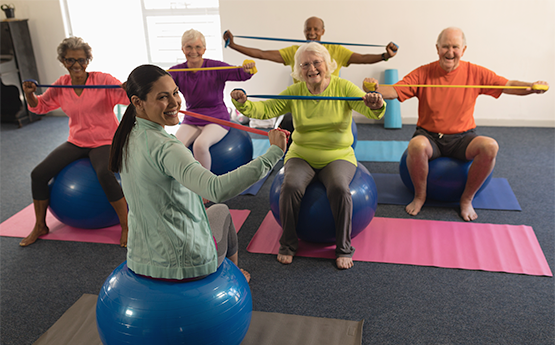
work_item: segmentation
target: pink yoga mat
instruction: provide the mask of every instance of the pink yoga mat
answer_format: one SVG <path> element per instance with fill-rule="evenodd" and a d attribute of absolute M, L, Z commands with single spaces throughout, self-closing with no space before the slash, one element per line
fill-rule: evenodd
<path fill-rule="evenodd" d="M 61 223 L 48 210 L 46 220 L 50 230 L 50 233 L 41 237 L 39 239 L 99 243 L 114 244 L 119 244 L 121 228 L 119 225 L 100 229 L 83 229 L 71 227 Z M 32 229 L 34 225 L 35 218 L 33 205 L 31 204 L 7 220 L 0 224 L 0 236 L 15 237 L 25 238 Z M 230 210 L 236 230 L 239 231 L 249 214 L 251 210 Z"/>
<path fill-rule="evenodd" d="M 528 226 L 522 226 L 455 222 L 386 218 L 375 217 L 367 228 L 351 241 L 356 250 L 352 260 L 362 261 L 465 269 L 547 276 L 553 276 L 532 228 Z M 277 254 L 282 230 L 270 211 L 246 249 L 253 253 Z M 318 244 L 300 241 L 297 256 L 325 258 L 335 258 L 335 245 Z"/>

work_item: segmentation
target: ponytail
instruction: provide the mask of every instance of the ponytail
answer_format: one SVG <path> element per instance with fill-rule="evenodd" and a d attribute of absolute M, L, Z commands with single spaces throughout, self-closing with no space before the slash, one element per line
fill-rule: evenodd
<path fill-rule="evenodd" d="M 117 129 L 113 137 L 109 161 L 109 170 L 113 172 L 121 172 L 129 154 L 127 148 L 129 140 L 129 136 L 136 122 L 136 111 L 135 107 L 131 101 L 133 96 L 137 96 L 141 100 L 146 100 L 146 96 L 151 90 L 154 83 L 162 76 L 170 76 L 168 72 L 155 65 L 141 65 L 133 70 L 124 84 L 127 95 L 131 103 L 127 108 Z"/>
<path fill-rule="evenodd" d="M 125 112 L 112 140 L 109 162 L 109 170 L 113 172 L 121 172 L 124 162 L 127 158 L 127 154 L 124 155 L 129 139 L 129 135 L 135 124 L 136 118 L 136 113 L 134 105 L 130 103 Z"/>

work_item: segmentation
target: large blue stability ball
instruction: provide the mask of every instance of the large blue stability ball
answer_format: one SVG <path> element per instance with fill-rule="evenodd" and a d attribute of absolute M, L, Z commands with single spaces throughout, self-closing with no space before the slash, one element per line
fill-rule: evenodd
<path fill-rule="evenodd" d="M 253 147 L 252 140 L 248 132 L 231 127 L 227 134 L 217 143 L 211 146 L 209 150 L 212 160 L 211 171 L 217 175 L 221 175 L 236 169 L 252 160 L 253 152 Z M 188 148 L 192 151 L 192 145 Z"/>
<path fill-rule="evenodd" d="M 252 313 L 252 299 L 249 286 L 242 272 L 229 260 L 225 259 L 216 272 L 200 280 L 185 282 L 179 282 L 156 279 L 138 275 L 131 271 L 125 262 L 115 269 L 107 279 L 102 287 L 97 300 L 96 312 L 97 328 L 103 344 L 132 344 L 136 345 L 147 344 L 222 344 L 237 345 L 241 343 L 246 334 L 250 324 Z"/>
<path fill-rule="evenodd" d="M 354 150 L 356 147 L 357 142 L 358 132 L 357 126 L 354 120 L 352 120 L 352 124 L 351 127 L 353 135 L 354 141 L 353 139 L 353 144 L 351 145 Z"/>
<path fill-rule="evenodd" d="M 463 161 L 458 159 L 446 157 L 440 157 L 429 162 L 429 170 L 427 180 L 427 197 L 438 201 L 455 202 L 460 200 L 466 185 L 469 169 L 472 161 Z M 403 153 L 399 166 L 401 178 L 406 187 L 414 193 L 414 187 L 408 170 L 406 161 L 407 155 L 407 150 Z M 490 174 L 476 194 L 477 195 L 485 188 L 492 178 L 492 174 Z"/>
<path fill-rule="evenodd" d="M 103 228 L 119 224 L 119 219 L 114 209 L 108 200 L 99 182 L 95 171 L 88 158 L 84 158 L 75 161 L 69 164 L 52 179 L 49 185 L 50 191 L 49 208 L 52 214 L 62 223 L 77 228 L 90 229 Z M 116 176 L 119 182 L 119 173 Z"/>
<path fill-rule="evenodd" d="M 314 180 L 308 186 L 301 202 L 297 227 L 297 236 L 302 240 L 310 242 L 331 243 L 335 243 L 336 235 L 335 223 L 324 185 L 318 180 Z M 351 238 L 355 237 L 365 229 L 374 217 L 377 207 L 377 190 L 375 182 L 372 176 L 362 164 L 358 164 L 354 177 L 350 184 L 350 188 L 353 204 L 352 227 Z M 282 168 L 275 177 L 270 190 L 270 200 L 271 210 L 277 222 L 281 225 L 280 218 L 279 201 L 281 189 L 284 177 L 284 168 Z"/>

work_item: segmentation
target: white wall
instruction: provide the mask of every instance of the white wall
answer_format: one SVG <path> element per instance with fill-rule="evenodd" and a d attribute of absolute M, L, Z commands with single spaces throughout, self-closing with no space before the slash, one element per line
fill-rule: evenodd
<path fill-rule="evenodd" d="M 67 71 L 57 59 L 56 46 L 66 37 L 62 17 L 59 0 L 18 0 L 8 2 L 14 4 L 15 8 L 15 19 L 28 19 L 28 23 L 39 76 L 39 82 L 45 84 L 51 84 Z M 56 110 L 49 114 L 61 116 L 65 114 L 60 110 Z"/>
<path fill-rule="evenodd" d="M 123 82 L 134 68 L 142 64 L 149 63 L 140 0 L 100 0 L 88 1 L 78 0 L 69 2 L 71 17 L 72 34 L 82 38 L 92 46 L 93 59 L 86 70 L 109 73 Z M 86 12 L 78 6 L 70 7 L 76 3 L 80 5 L 88 4 Z M 91 29 L 100 31 L 101 35 L 92 34 Z M 91 25 L 91 18 L 94 19 Z"/>
<path fill-rule="evenodd" d="M 119 79 L 124 81 L 133 68 L 144 63 L 148 63 L 144 38 L 144 30 L 142 23 L 140 0 L 119 1 L 109 0 L 95 0 L 94 3 L 89 3 L 89 8 L 72 19 L 72 33 L 76 36 L 83 36 L 84 40 L 90 44 L 93 50 L 93 59 L 87 69 L 92 71 L 99 70 L 113 75 Z M 67 35 L 64 25 L 60 0 L 20 0 L 12 2 L 16 9 L 15 13 L 17 19 L 28 19 L 30 32 L 39 72 L 40 82 L 44 84 L 52 83 L 67 71 L 57 59 L 56 49 L 59 44 Z M 91 26 L 89 18 L 94 18 L 95 29 L 104 33 L 100 38 L 86 38 L 81 33 L 85 26 Z M 126 20 L 130 16 L 139 19 L 132 21 Z"/>
<path fill-rule="evenodd" d="M 436 37 L 442 29 L 449 26 L 457 26 L 463 29 L 467 37 L 468 47 L 463 59 L 486 67 L 507 78 L 525 81 L 545 80 L 555 87 L 555 0 L 451 0 L 327 1 L 297 0 L 293 1 L 277 0 L 220 0 L 220 13 L 223 32 L 228 29 L 235 35 L 304 39 L 303 32 L 303 21 L 310 16 L 320 16 L 325 22 L 326 30 L 323 40 L 354 43 L 385 44 L 392 40 L 400 46 L 398 56 L 388 61 L 370 65 L 352 65 L 341 70 L 341 77 L 360 85 L 365 77 L 377 77 L 383 83 L 383 71 L 390 68 L 398 69 L 400 78 L 419 66 L 437 60 L 435 45 Z M 475 115 L 478 125 L 519 126 L 546 126 L 555 127 L 555 89 L 543 95 L 532 95 L 524 97 L 503 95 L 497 100 L 487 96 L 478 97 Z M 279 64 L 257 60 L 258 73 L 247 83 L 235 83 L 227 88 L 241 87 L 252 93 L 277 94 L 289 85 L 289 68 Z M 264 49 L 278 49 L 291 45 L 286 42 L 277 42 L 246 39 L 236 39 L 237 44 Z M 413 99 L 400 104 L 403 123 L 416 123 L 417 101 Z M 239 65 L 246 57 L 228 48 L 224 52 L 224 61 Z M 352 47 L 353 51 L 360 53 L 381 53 L 384 48 Z"/>
<path fill-rule="evenodd" d="M 400 46 L 399 55 L 389 61 L 371 65 L 354 65 L 342 69 L 342 77 L 360 85 L 364 78 L 370 76 L 383 80 L 383 70 L 391 68 L 398 69 L 400 78 L 420 65 L 436 60 L 435 41 L 439 32 L 447 26 L 460 26 L 467 36 L 468 46 L 464 59 L 484 66 L 507 78 L 528 81 L 544 80 L 555 86 L 555 0 L 383 0 L 336 1 L 320 0 L 220 0 L 221 30 L 230 29 L 235 35 L 258 36 L 303 39 L 303 23 L 306 18 L 314 15 L 323 18 L 326 24 L 324 40 L 357 43 L 384 44 L 392 40 Z M 10 0 L 16 7 L 15 18 L 28 18 L 41 82 L 50 83 L 66 72 L 56 59 L 56 47 L 65 36 L 59 0 Z M 555 127 L 555 91 L 551 90 L 545 94 L 522 97 L 503 95 L 498 100 L 485 96 L 478 98 L 475 114 L 477 125 L 521 126 L 544 126 Z M 119 20 L 107 20 L 98 13 L 97 29 L 106 31 L 106 39 L 118 43 L 119 48 L 107 56 L 95 54 L 95 59 L 114 59 L 118 61 L 114 71 L 102 70 L 117 75 L 129 71 L 138 64 L 130 58 L 143 51 L 128 45 L 126 37 L 144 35 L 142 31 L 126 28 L 126 18 L 132 12 L 108 6 L 102 8 L 118 16 Z M 258 73 L 246 83 L 231 83 L 225 92 L 239 86 L 251 93 L 277 94 L 290 84 L 290 68 L 275 63 L 257 60 Z M 403 123 L 416 123 L 417 100 L 409 100 L 401 104 Z M 237 39 L 237 43 L 264 49 L 277 49 L 290 45 L 285 42 L 277 42 Z M 246 57 L 228 48 L 224 52 L 224 61 L 233 64 L 241 64 Z M 381 53 L 383 48 L 353 47 L 352 50 L 361 53 Z M 130 60 L 128 68 L 122 67 L 120 62 Z M 91 7 L 97 8 L 97 2 L 92 2 Z"/>
<path fill-rule="evenodd" d="M 62 74 L 67 74 L 67 70 L 63 66 L 57 59 L 56 46 L 65 38 L 65 34 L 59 0 L 18 0 L 8 2 L 14 4 L 15 8 L 15 18 L 20 19 L 28 19 L 28 23 L 33 47 L 39 75 L 39 82 L 44 84 L 51 83 L 58 79 Z"/>

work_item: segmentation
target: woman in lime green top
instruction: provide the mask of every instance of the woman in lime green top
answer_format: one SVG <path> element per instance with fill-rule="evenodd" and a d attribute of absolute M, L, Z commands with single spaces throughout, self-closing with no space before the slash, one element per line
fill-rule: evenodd
<path fill-rule="evenodd" d="M 181 102 L 176 84 L 167 72 L 154 65 L 142 65 L 132 71 L 126 83 L 126 92 L 131 103 L 125 113 L 113 139 L 109 169 L 120 173 L 123 191 L 129 206 L 128 220 L 129 226 L 127 266 L 136 273 L 154 278 L 175 279 L 179 280 L 202 277 L 215 272 L 226 256 L 237 265 L 236 232 L 226 205 L 216 204 L 205 210 L 202 197 L 219 202 L 235 196 L 265 176 L 281 158 L 286 147 L 285 133 L 274 130 L 269 133 L 271 146 L 266 153 L 243 166 L 224 175 L 216 176 L 195 160 L 191 152 L 175 137 L 164 130 L 165 125 L 177 125 Z"/>
<path fill-rule="evenodd" d="M 336 263 L 338 268 L 347 269 L 353 266 L 352 257 L 354 249 L 351 245 L 351 237 L 352 202 L 349 185 L 355 173 L 357 162 L 352 146 L 353 136 L 351 129 L 353 109 L 369 118 L 380 119 L 385 112 L 385 103 L 379 93 L 366 93 L 352 83 L 331 75 L 336 66 L 325 47 L 314 41 L 303 45 L 296 51 L 294 71 L 292 77 L 302 81 L 287 88 L 279 95 L 302 96 L 322 96 L 361 97 L 360 101 L 270 99 L 272 100 L 257 102 L 248 101 L 245 93 L 241 90 L 232 91 L 231 96 L 235 105 L 240 112 L 249 117 L 259 119 L 272 118 L 291 111 L 295 130 L 292 135 L 293 142 L 285 156 L 285 174 L 280 196 L 280 214 L 283 230 L 277 260 L 285 265 L 291 263 L 298 247 L 298 240 L 296 234 L 296 225 L 301 201 L 307 186 L 315 176 L 325 185 L 336 224 Z"/>

